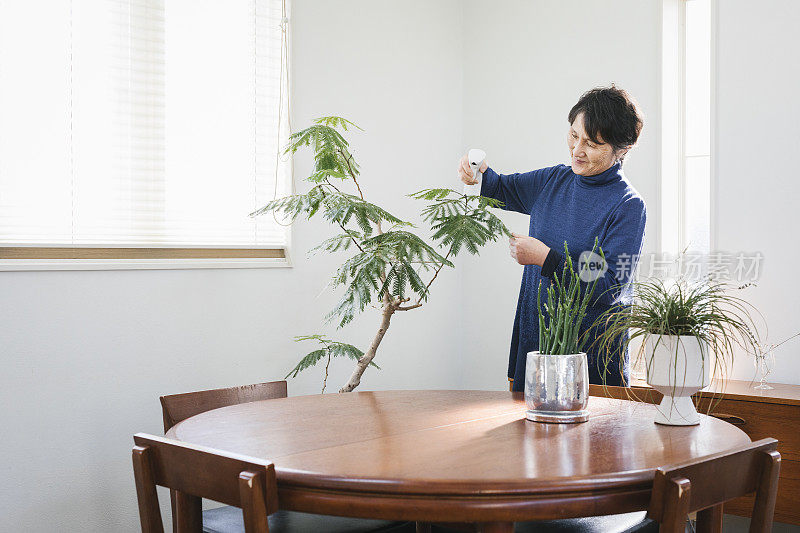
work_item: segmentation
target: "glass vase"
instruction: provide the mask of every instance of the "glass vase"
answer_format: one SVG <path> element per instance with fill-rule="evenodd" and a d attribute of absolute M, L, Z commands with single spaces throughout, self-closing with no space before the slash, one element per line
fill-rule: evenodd
<path fill-rule="evenodd" d="M 770 344 L 760 345 L 755 357 L 754 361 L 757 373 L 760 375 L 760 383 L 752 388 L 762 390 L 770 390 L 774 388 L 767 383 L 767 377 L 771 372 L 775 362 L 774 349 L 775 345 Z"/>

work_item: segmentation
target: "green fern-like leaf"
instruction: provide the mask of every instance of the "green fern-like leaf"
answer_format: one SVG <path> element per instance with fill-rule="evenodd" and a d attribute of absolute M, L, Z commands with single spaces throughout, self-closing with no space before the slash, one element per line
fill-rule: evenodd
<path fill-rule="evenodd" d="M 300 362 L 286 375 L 284 379 L 291 377 L 296 377 L 300 372 L 317 364 L 322 358 L 327 356 L 327 349 L 319 349 L 311 352 L 302 358 Z"/>
<path fill-rule="evenodd" d="M 337 191 L 331 191 L 321 200 L 324 211 L 324 219 L 345 226 L 354 221 L 359 230 L 367 236 L 371 235 L 377 225 L 384 222 L 398 226 L 412 226 L 412 224 L 402 220 L 380 207 L 364 200 L 357 196 Z"/>
<path fill-rule="evenodd" d="M 380 289 L 379 281 L 381 277 L 381 273 L 386 271 L 387 259 L 375 251 L 366 251 L 357 254 L 346 261 L 340 266 L 332 280 L 334 286 L 345 285 L 344 293 L 334 309 L 326 315 L 326 322 L 332 322 L 338 319 L 338 328 L 343 327 L 353 320 L 354 316 L 363 311 L 376 297 Z"/>
<path fill-rule="evenodd" d="M 408 231 L 402 230 L 391 230 L 367 239 L 362 243 L 365 249 L 378 251 L 391 261 L 407 261 L 411 263 L 419 263 L 424 269 L 428 269 L 433 264 L 440 264 L 444 262 L 452 264 L 441 255 L 431 246 L 418 236 Z"/>
<path fill-rule="evenodd" d="M 410 291 L 414 293 L 420 298 L 425 301 L 428 296 L 428 289 L 418 274 L 420 270 L 429 270 L 444 265 L 452 267 L 452 263 L 440 254 L 431 246 L 415 234 L 404 230 L 394 230 L 372 237 L 364 241 L 364 248 L 379 254 L 392 264 L 378 293 L 379 298 L 389 294 L 396 298 L 401 300 L 409 296 Z"/>
<path fill-rule="evenodd" d="M 316 119 L 314 125 L 290 135 L 288 145 L 284 152 L 293 154 L 302 148 L 309 147 L 313 149 L 315 161 L 315 171 L 308 179 L 313 182 L 318 183 L 329 176 L 343 179 L 359 175 L 359 167 L 349 150 L 349 143 L 336 128 L 347 131 L 350 126 L 361 130 L 357 125 L 341 117 L 329 116 Z"/>
<path fill-rule="evenodd" d="M 341 117 L 335 116 L 323 116 L 325 117 L 320 117 L 314 120 L 315 123 L 335 128 L 340 128 L 347 131 L 349 127 L 353 127 L 359 130 L 364 131 L 363 129 L 352 122 L 348 120 Z"/>
<path fill-rule="evenodd" d="M 316 214 L 325 198 L 329 193 L 326 192 L 326 185 L 317 185 L 305 194 L 292 195 L 276 199 L 269 202 L 259 209 L 249 214 L 253 217 L 261 215 L 271 212 L 281 214 L 291 222 L 303 213 L 308 218 L 312 217 Z"/>
<path fill-rule="evenodd" d="M 318 184 L 326 181 L 330 178 L 333 178 L 341 180 L 345 180 L 349 177 L 346 174 L 339 170 L 334 168 L 316 169 L 306 180 Z"/>
<path fill-rule="evenodd" d="M 347 250 L 356 243 L 364 239 L 364 234 L 353 230 L 345 230 L 344 233 L 338 234 L 323 241 L 323 242 L 309 250 L 309 254 L 315 254 L 321 251 L 331 252 L 329 253 L 337 252 L 341 250 Z"/>
<path fill-rule="evenodd" d="M 440 246 L 449 247 L 452 254 L 456 255 L 464 248 L 472 254 L 477 254 L 480 248 L 489 242 L 497 240 L 502 235 L 511 236 L 510 232 L 498 217 L 488 210 L 502 206 L 502 202 L 494 199 L 476 195 L 466 195 L 452 189 L 426 189 L 409 196 L 432 202 L 422 210 L 422 218 L 431 225 L 434 239 L 440 242 Z"/>
<path fill-rule="evenodd" d="M 503 206 L 503 202 L 493 198 L 477 195 L 467 195 L 454 189 L 442 188 L 432 188 L 428 189 L 424 189 L 408 195 L 413 198 L 423 200 L 440 202 L 445 201 L 449 203 L 456 202 L 466 202 L 467 206 L 476 202 L 480 209 L 484 209 L 487 207 L 499 208 Z"/>
<path fill-rule="evenodd" d="M 293 339 L 297 342 L 308 341 L 315 341 L 323 347 L 313 351 L 303 357 L 300 361 L 285 377 L 286 380 L 290 377 L 295 377 L 301 372 L 317 364 L 321 359 L 329 357 L 343 357 L 358 361 L 363 356 L 364 352 L 354 346 L 349 344 L 331 340 L 323 335 L 317 334 L 313 335 L 297 336 Z M 380 370 L 380 367 L 371 361 L 370 366 Z"/>
<path fill-rule="evenodd" d="M 426 189 L 407 195 L 413 198 L 418 199 L 431 201 L 436 200 L 443 200 L 453 193 L 458 194 L 456 190 L 444 188 L 433 188 L 429 189 Z"/>

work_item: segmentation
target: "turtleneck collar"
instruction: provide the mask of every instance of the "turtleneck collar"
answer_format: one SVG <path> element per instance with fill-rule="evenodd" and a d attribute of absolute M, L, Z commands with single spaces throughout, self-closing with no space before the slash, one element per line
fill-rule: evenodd
<path fill-rule="evenodd" d="M 596 187 L 619 181 L 622 179 L 621 163 L 617 162 L 608 169 L 599 174 L 591 176 L 586 176 L 578 175 L 573 172 L 577 179 L 579 184 L 586 187 Z"/>

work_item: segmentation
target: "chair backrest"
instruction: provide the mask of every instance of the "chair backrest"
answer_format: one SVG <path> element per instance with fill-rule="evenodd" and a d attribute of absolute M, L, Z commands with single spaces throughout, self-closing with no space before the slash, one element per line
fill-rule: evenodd
<path fill-rule="evenodd" d="M 767 533 L 771 531 L 777 492 L 780 463 L 780 455 L 777 451 L 777 440 L 768 438 L 731 450 L 670 467 L 657 469 L 648 516 L 661 524 L 660 533 L 683 533 L 688 513 L 702 510 L 735 498 L 756 492 L 756 495 L 749 533 Z"/>
<path fill-rule="evenodd" d="M 221 389 L 217 389 L 171 395 L 160 397 L 162 409 L 165 432 L 178 423 L 192 416 L 211 410 L 232 405 L 263 400 L 287 397 L 287 384 L 286 380 Z"/>
<path fill-rule="evenodd" d="M 176 512 L 178 531 L 202 532 L 202 513 L 201 498 L 206 498 L 243 509 L 246 533 L 269 533 L 267 516 L 278 510 L 277 487 L 274 465 L 270 462 L 185 443 L 161 437 L 139 433 L 134 436 L 133 464 L 142 531 L 146 533 L 164 533 L 156 489 L 157 485 L 175 490 L 177 498 Z"/>

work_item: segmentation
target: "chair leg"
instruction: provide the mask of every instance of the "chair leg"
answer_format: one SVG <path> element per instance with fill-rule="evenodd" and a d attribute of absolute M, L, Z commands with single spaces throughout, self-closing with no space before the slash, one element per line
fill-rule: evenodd
<path fill-rule="evenodd" d="M 177 491 L 170 489 L 170 499 L 172 522 L 172 529 L 173 533 L 177 533 L 178 529 L 177 522 L 176 497 Z"/>
<path fill-rule="evenodd" d="M 202 499 L 176 491 L 176 512 L 177 518 L 176 523 L 178 533 L 202 533 Z"/>
<path fill-rule="evenodd" d="M 721 533 L 722 531 L 723 505 L 719 504 L 708 508 L 698 512 L 697 517 L 697 524 L 696 533 Z"/>
<path fill-rule="evenodd" d="M 134 446 L 132 452 L 132 458 L 141 526 L 143 533 L 163 533 L 164 529 L 159 506 L 152 464 L 152 450 L 148 447 Z"/>
<path fill-rule="evenodd" d="M 268 517 L 268 513 L 266 505 L 266 496 L 263 489 L 264 483 L 264 473 L 245 471 L 240 473 L 239 480 L 240 497 L 242 505 L 245 533 L 269 533 Z"/>
<path fill-rule="evenodd" d="M 750 528 L 750 533 L 766 533 L 771 532 L 777 495 L 779 473 L 781 458 L 780 453 L 776 451 L 764 452 L 762 458 L 762 470 L 753 510 Z"/>
<path fill-rule="evenodd" d="M 683 533 L 685 530 L 688 514 L 690 500 L 691 484 L 687 478 L 682 477 L 668 479 L 665 488 L 665 492 L 664 505 L 661 524 L 659 529 L 660 533 Z"/>

